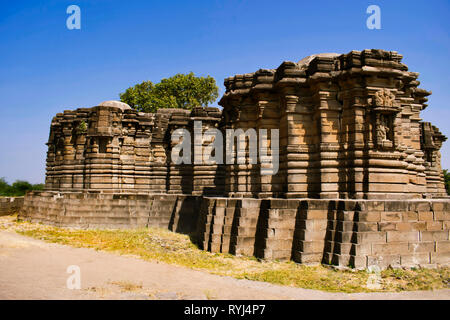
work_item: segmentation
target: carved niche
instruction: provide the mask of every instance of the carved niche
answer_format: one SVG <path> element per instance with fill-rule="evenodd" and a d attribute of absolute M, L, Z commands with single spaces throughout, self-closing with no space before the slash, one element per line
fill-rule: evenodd
<path fill-rule="evenodd" d="M 400 107 L 396 105 L 394 93 L 385 88 L 383 88 L 375 92 L 372 100 L 373 108 L 372 110 L 374 122 L 374 140 L 378 149 L 392 149 L 395 145 L 394 141 L 395 131 L 394 133 L 395 128 L 394 124 L 397 113 L 400 111 Z"/>
<path fill-rule="evenodd" d="M 376 115 L 376 138 L 377 146 L 384 148 L 392 148 L 394 143 L 393 134 L 393 114 L 386 114 L 380 113 Z"/>

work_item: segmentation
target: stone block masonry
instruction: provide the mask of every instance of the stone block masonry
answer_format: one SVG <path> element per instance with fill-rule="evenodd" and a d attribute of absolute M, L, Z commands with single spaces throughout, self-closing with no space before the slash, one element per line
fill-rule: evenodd
<path fill-rule="evenodd" d="M 285 61 L 275 69 L 265 69 L 224 79 L 225 92 L 219 103 L 223 108 L 161 109 L 154 113 L 141 113 L 120 102 L 107 101 L 91 108 L 80 108 L 59 113 L 52 120 L 48 144 L 45 192 L 30 192 L 25 198 L 21 216 L 26 219 L 61 226 L 124 228 L 154 226 L 191 234 L 196 238 L 200 247 L 206 250 L 269 259 L 290 259 L 303 264 L 318 263 L 364 268 L 373 265 L 433 266 L 449 264 L 450 200 L 446 193 L 441 165 L 440 148 L 447 138 L 434 126 L 420 118 L 420 112 L 426 108 L 429 92 L 419 87 L 418 73 L 409 71 L 398 52 L 373 49 L 340 54 L 316 54 L 296 62 Z M 193 134 L 196 121 L 201 121 L 200 131 L 205 138 L 192 144 L 192 154 L 211 144 L 213 138 L 204 133 L 217 130 L 225 137 L 227 130 L 278 130 L 279 135 L 267 136 L 267 144 L 258 142 L 259 151 L 279 152 L 279 171 L 273 175 L 262 175 L 260 169 L 267 168 L 268 162 L 251 163 L 250 139 L 240 139 L 246 150 L 232 151 L 245 154 L 245 163 L 174 163 L 170 157 L 177 143 L 171 136 L 179 128 Z M 227 149 L 213 151 L 225 154 Z"/>
<path fill-rule="evenodd" d="M 450 200 L 444 200 L 352 200 L 302 199 L 241 199 L 178 195 L 118 194 L 54 192 L 33 191 L 27 195 L 20 216 L 24 219 L 62 227 L 97 228 L 124 228 L 157 227 L 191 235 L 203 250 L 269 259 L 291 260 L 304 264 L 316 264 L 321 263 L 346 267 L 363 268 L 374 265 L 384 268 L 388 266 L 428 266 L 448 265 L 450 261 L 449 227 L 450 223 Z"/>
<path fill-rule="evenodd" d="M 0 197 L 0 216 L 13 214 L 19 212 L 23 205 L 24 199 L 24 197 Z"/>
<path fill-rule="evenodd" d="M 167 195 L 95 193 L 56 192 L 48 191 L 34 191 L 27 194 L 20 214 L 20 218 L 34 222 L 43 223 L 60 227 L 97 228 L 112 228 L 116 229 L 125 228 L 156 227 L 163 228 L 182 233 L 192 233 L 196 230 L 199 204 L 199 198 L 194 196 L 178 195 Z"/>
<path fill-rule="evenodd" d="M 197 235 L 200 246 L 205 250 L 270 259 L 290 259 L 302 264 L 315 264 L 322 263 L 346 267 L 365 268 L 374 265 L 384 268 L 388 266 L 433 266 L 450 264 L 449 226 L 450 220 L 450 200 L 407 201 L 379 200 L 270 199 L 204 198 L 200 214 Z"/>

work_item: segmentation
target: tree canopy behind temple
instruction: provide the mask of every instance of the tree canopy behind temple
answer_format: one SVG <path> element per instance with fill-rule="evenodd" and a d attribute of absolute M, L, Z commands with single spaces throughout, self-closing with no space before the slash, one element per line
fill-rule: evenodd
<path fill-rule="evenodd" d="M 0 196 L 21 196 L 25 195 L 27 191 L 36 190 L 42 190 L 44 186 L 43 184 L 30 184 L 30 183 L 26 181 L 18 180 L 11 185 L 10 185 L 6 182 L 4 178 L 0 178 Z"/>
<path fill-rule="evenodd" d="M 450 195 L 450 173 L 447 169 L 443 170 L 444 174 L 444 181 L 446 189 L 448 194 Z"/>
<path fill-rule="evenodd" d="M 205 77 L 196 77 L 192 72 L 188 74 L 177 74 L 169 78 L 164 78 L 158 83 L 154 84 L 150 81 L 145 81 L 132 87 L 128 88 L 125 92 L 120 94 L 121 101 L 128 104 L 134 109 L 145 112 L 154 112 L 161 108 L 176 108 L 191 109 L 197 106 L 206 106 L 216 100 L 218 96 L 218 89 L 215 79 L 209 76 Z"/>

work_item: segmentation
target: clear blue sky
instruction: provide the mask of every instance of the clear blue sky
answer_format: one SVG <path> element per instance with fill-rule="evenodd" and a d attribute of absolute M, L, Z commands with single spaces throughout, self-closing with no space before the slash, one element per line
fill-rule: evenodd
<path fill-rule="evenodd" d="M 450 72 L 449 51 L 450 4 L 449 0 L 417 1 L 360 1 L 356 0 L 324 1 L 209 0 L 199 1 L 136 1 L 97 0 L 79 1 L 21 1 L 1 0 L 0 19 L 0 107 L 0 176 L 11 182 L 17 179 L 25 179 L 35 183 L 44 182 L 46 146 L 51 119 L 58 111 L 93 106 L 104 100 L 118 99 L 118 94 L 128 87 L 144 80 L 157 81 L 180 72 L 192 71 L 198 75 L 211 75 L 216 79 L 223 94 L 223 79 L 234 74 L 252 72 L 260 68 L 277 68 L 283 60 L 297 61 L 308 55 L 323 52 L 347 53 L 351 50 L 374 48 L 400 51 L 411 71 L 420 72 L 421 87 L 433 91 L 428 108 L 422 114 L 423 118 L 434 123 L 445 135 L 450 136 L 449 82 Z M 81 9 L 81 30 L 67 30 L 66 25 L 66 7 L 76 3 Z M 382 30 L 369 30 L 366 26 L 366 8 L 372 4 L 380 6 Z M 444 168 L 450 168 L 450 140 L 442 149 Z"/>

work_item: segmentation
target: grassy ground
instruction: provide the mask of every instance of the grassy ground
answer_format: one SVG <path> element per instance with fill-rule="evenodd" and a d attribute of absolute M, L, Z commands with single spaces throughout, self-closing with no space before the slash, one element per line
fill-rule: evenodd
<path fill-rule="evenodd" d="M 377 290 L 372 290 L 367 287 L 369 276 L 374 277 L 365 271 L 338 270 L 324 266 L 305 266 L 296 264 L 292 262 L 268 261 L 259 261 L 253 258 L 237 257 L 227 254 L 215 254 L 198 249 L 190 240 L 188 236 L 161 229 L 151 228 L 128 230 L 83 230 L 53 227 L 44 225 L 18 221 L 10 217 L 6 222 L 0 223 L 0 229 L 6 229 L 13 230 L 23 235 L 50 242 L 79 247 L 85 247 L 127 255 L 133 255 L 145 260 L 158 261 L 205 271 L 215 274 L 260 281 L 290 286 L 334 292 L 359 292 L 382 291 L 427 290 L 449 288 L 450 274 L 450 268 L 405 270 L 399 269 L 389 269 L 381 272 L 381 288 Z"/>

